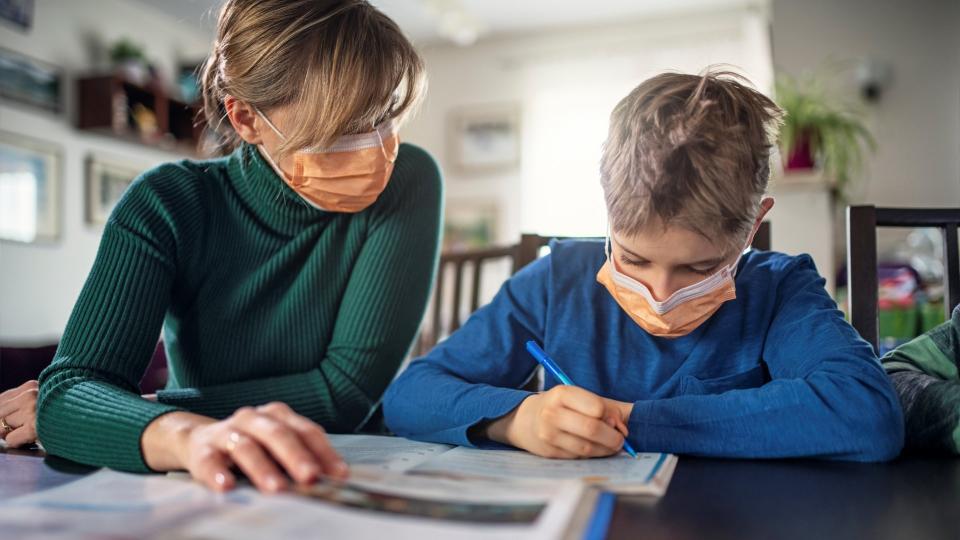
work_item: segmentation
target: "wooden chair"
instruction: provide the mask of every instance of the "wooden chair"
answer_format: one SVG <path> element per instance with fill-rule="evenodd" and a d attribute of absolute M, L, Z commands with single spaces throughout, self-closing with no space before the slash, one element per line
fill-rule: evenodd
<path fill-rule="evenodd" d="M 847 207 L 847 261 L 848 307 L 851 323 L 865 340 L 871 343 L 875 350 L 879 353 L 877 250 L 876 227 L 934 227 L 942 230 L 944 246 L 944 308 L 948 320 L 954 307 L 960 303 L 960 258 L 958 254 L 958 225 L 960 221 L 960 208 L 882 208 L 869 205 Z"/>
<path fill-rule="evenodd" d="M 421 356 L 427 352 L 443 337 L 457 330 L 462 324 L 461 317 L 464 292 L 464 274 L 469 270 L 471 274 L 471 285 L 469 293 L 469 313 L 475 312 L 480 306 L 480 292 L 483 270 L 488 262 L 507 259 L 511 261 L 511 272 L 515 273 L 519 268 L 517 264 L 518 245 L 485 248 L 477 250 L 448 252 L 441 254 L 431 301 L 431 312 L 419 335 L 413 351 L 414 356 Z M 449 268 L 453 271 L 452 299 L 449 313 L 445 308 L 445 277 Z M 447 312 L 450 316 L 448 321 L 442 320 Z"/>

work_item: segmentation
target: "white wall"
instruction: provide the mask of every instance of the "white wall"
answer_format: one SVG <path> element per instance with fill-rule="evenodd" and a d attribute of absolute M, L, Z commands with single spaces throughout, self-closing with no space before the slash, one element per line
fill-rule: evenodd
<path fill-rule="evenodd" d="M 659 18 L 488 39 L 470 47 L 428 46 L 423 49 L 430 80 L 430 91 L 419 115 L 404 129 L 402 136 L 427 148 L 439 159 L 445 174 L 448 201 L 452 204 L 497 200 L 502 209 L 499 242 L 515 242 L 521 231 L 553 235 L 603 235 L 605 216 L 598 176 L 598 165 L 609 114 L 616 102 L 644 79 L 665 69 L 696 73 L 710 64 L 727 63 L 740 67 L 762 90 L 770 90 L 772 74 L 765 3 L 761 1 L 718 11 L 685 13 Z M 449 160 L 447 128 L 450 116 L 455 110 L 500 103 L 516 103 L 522 110 L 522 160 L 518 169 L 497 174 L 467 176 L 457 170 Z"/>
<path fill-rule="evenodd" d="M 0 25 L 0 46 L 58 65 L 68 71 L 64 89 L 68 97 L 66 113 L 58 116 L 33 110 L 28 107 L 8 102 L 0 102 L 0 130 L 21 134 L 57 144 L 62 150 L 61 240 L 52 244 L 32 244 L 0 243 L 0 339 L 5 343 L 26 343 L 57 339 L 64 327 L 94 258 L 102 230 L 84 222 L 84 161 L 89 152 L 148 167 L 180 156 L 77 131 L 73 127 L 73 78 L 105 67 L 94 43 L 107 43 L 126 35 L 144 46 L 148 55 L 170 79 L 180 58 L 191 62 L 205 56 L 210 40 L 195 27 L 180 23 L 142 4 L 120 0 L 41 0 L 37 2 L 33 29 L 23 33 L 7 25 Z"/>
<path fill-rule="evenodd" d="M 851 202 L 891 206 L 960 206 L 960 3 L 955 0 L 920 0 L 909 2 L 898 0 L 772 0 L 773 55 L 775 67 L 796 75 L 826 65 L 850 65 L 867 58 L 889 63 L 892 68 L 892 82 L 878 103 L 866 106 L 878 147 L 851 193 Z M 856 102 L 857 89 L 853 71 L 838 72 L 833 90 L 838 98 Z M 839 247 L 843 248 L 842 219 L 837 225 Z M 885 238 L 896 239 L 898 235 L 881 235 L 881 250 Z"/>

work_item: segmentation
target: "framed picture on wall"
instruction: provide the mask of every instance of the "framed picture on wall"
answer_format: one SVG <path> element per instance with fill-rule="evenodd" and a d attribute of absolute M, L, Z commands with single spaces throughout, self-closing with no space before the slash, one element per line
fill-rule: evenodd
<path fill-rule="evenodd" d="M 0 19 L 22 30 L 29 30 L 32 26 L 34 16 L 35 0 L 0 0 Z"/>
<path fill-rule="evenodd" d="M 454 111 L 450 116 L 448 141 L 451 164 L 462 173 L 491 173 L 514 169 L 519 165 L 521 148 L 520 109 L 516 104 L 500 104 L 470 107 Z"/>
<path fill-rule="evenodd" d="M 25 137 L 19 134 L 0 132 L 0 240 L 30 243 L 37 242 L 53 242 L 60 236 L 61 180 L 62 151 L 57 145 Z"/>
<path fill-rule="evenodd" d="M 7 49 L 0 48 L 0 97 L 42 109 L 54 113 L 59 113 L 62 109 L 62 70 L 58 67 Z"/>
<path fill-rule="evenodd" d="M 487 247 L 496 242 L 499 234 L 500 218 L 500 206 L 496 201 L 454 200 L 447 201 L 445 209 L 445 216 L 443 242 L 442 251 L 460 251 Z"/>
<path fill-rule="evenodd" d="M 105 224 L 113 208 L 136 177 L 149 167 L 95 155 L 88 155 L 86 162 L 86 179 L 85 183 L 86 199 L 86 222 L 95 225 L 101 225 Z"/>

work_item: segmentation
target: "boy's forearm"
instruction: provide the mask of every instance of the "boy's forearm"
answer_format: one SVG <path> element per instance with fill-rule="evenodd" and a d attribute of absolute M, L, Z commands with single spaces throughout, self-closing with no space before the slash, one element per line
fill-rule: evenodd
<path fill-rule="evenodd" d="M 762 458 L 814 457 L 858 461 L 882 461 L 891 459 L 902 449 L 903 425 L 898 404 L 872 395 L 865 385 L 858 396 L 844 396 L 851 401 L 863 402 L 864 406 L 838 414 L 835 405 L 823 401 L 830 398 L 830 387 L 850 386 L 848 381 L 837 381 L 817 388 L 802 379 L 774 381 L 762 387 L 711 395 L 693 395 L 635 403 L 628 426 L 630 433 L 628 439 L 638 451 L 660 451 L 722 457 Z"/>

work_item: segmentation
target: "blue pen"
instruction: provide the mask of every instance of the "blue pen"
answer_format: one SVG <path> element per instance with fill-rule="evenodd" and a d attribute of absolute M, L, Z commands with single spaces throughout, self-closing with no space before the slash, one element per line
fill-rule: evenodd
<path fill-rule="evenodd" d="M 531 340 L 526 342 L 526 349 L 544 368 L 548 372 L 565 385 L 576 386 L 573 382 L 545 352 L 537 343 Z M 625 438 L 623 448 L 630 456 L 636 459 L 638 455 Z"/>

